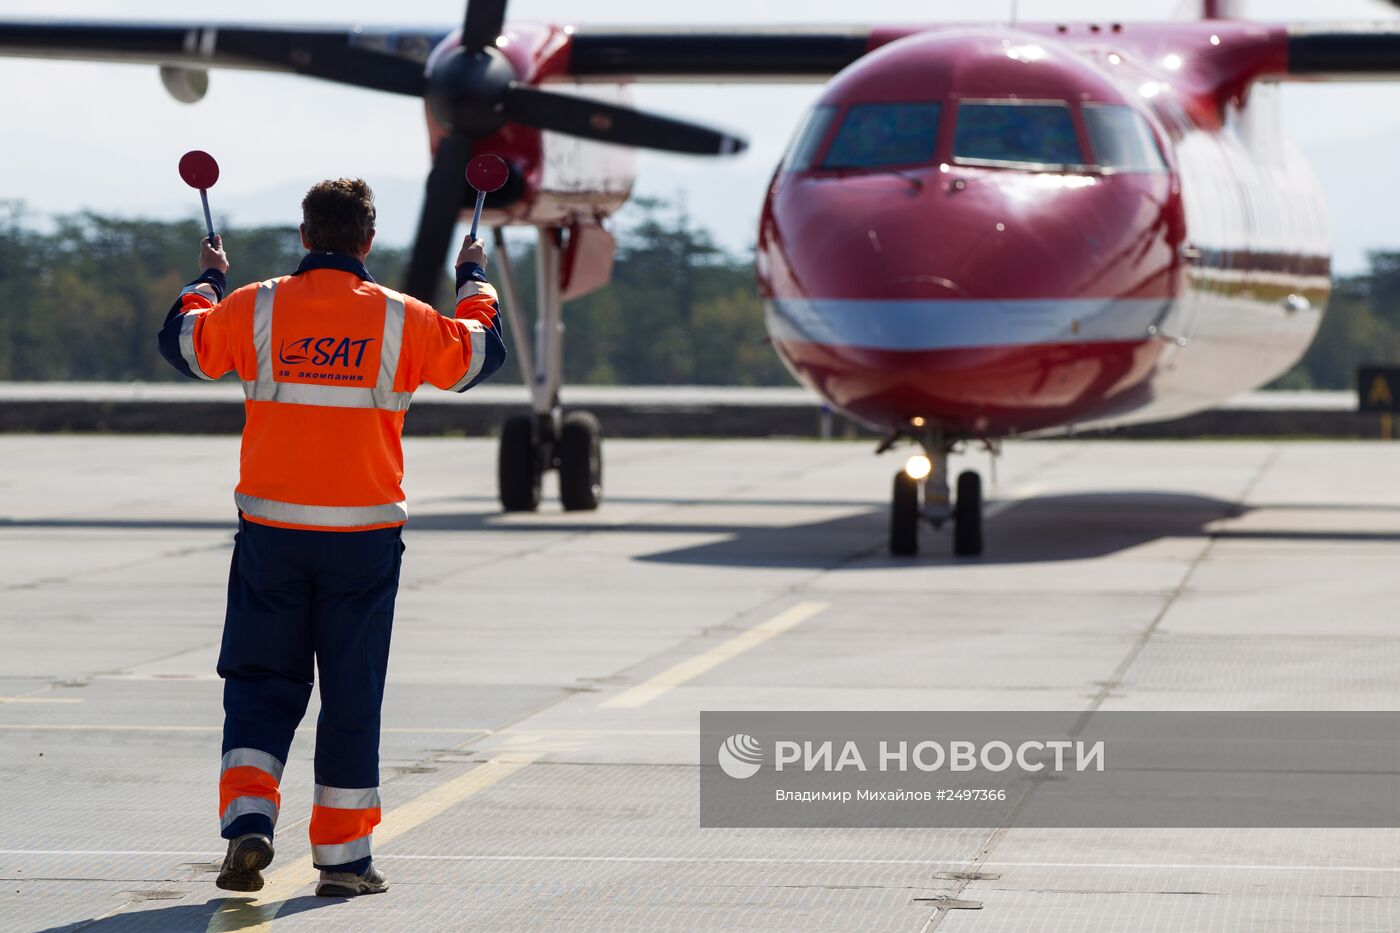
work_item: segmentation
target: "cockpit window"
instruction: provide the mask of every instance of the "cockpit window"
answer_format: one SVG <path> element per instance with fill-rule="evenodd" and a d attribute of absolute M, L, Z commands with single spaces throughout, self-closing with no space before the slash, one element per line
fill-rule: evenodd
<path fill-rule="evenodd" d="M 970 163 L 1046 169 L 1079 166 L 1084 162 L 1068 106 L 1061 102 L 1018 102 L 1014 101 L 976 102 L 964 101 L 959 104 L 953 150 L 954 160 Z"/>
<path fill-rule="evenodd" d="M 875 168 L 885 166 L 927 163 L 933 159 L 940 105 L 933 103 L 881 103 L 852 105 L 848 110 L 820 166 L 824 169 Z"/>
<path fill-rule="evenodd" d="M 1140 114 L 1125 106 L 1097 104 L 1085 104 L 1083 108 L 1084 119 L 1097 164 L 1105 169 L 1127 172 L 1163 172 L 1166 167 L 1155 140 L 1145 120 Z"/>
<path fill-rule="evenodd" d="M 825 138 L 836 111 L 835 106 L 821 105 L 813 108 L 799 128 L 790 146 L 782 167 L 784 172 L 800 172 L 810 168 L 820 145 Z"/>

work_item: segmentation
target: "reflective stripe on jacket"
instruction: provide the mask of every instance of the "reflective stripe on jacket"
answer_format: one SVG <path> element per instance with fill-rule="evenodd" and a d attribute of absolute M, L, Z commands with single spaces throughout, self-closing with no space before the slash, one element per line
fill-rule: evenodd
<path fill-rule="evenodd" d="M 505 360 L 495 292 L 477 265 L 459 267 L 456 318 L 445 317 L 425 303 L 378 285 L 355 258 L 337 253 L 311 253 L 293 275 L 245 286 L 224 297 L 224 276 L 211 269 L 182 291 L 159 336 L 160 351 L 177 370 L 192 378 L 215 379 L 233 370 L 244 384 L 246 416 L 236 503 L 247 519 L 269 525 L 322 530 L 360 530 L 402 524 L 408 514 L 401 486 L 403 463 L 400 436 L 412 393 L 425 382 L 446 390 L 464 391 L 493 374 Z"/>

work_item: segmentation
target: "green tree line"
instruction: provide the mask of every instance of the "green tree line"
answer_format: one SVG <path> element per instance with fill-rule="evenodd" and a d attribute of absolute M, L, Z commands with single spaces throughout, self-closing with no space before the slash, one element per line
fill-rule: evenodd
<path fill-rule="evenodd" d="M 156 353 L 155 335 L 179 290 L 194 274 L 202 228 L 197 222 L 126 219 L 89 213 L 61 216 L 41 226 L 17 204 L 0 204 L 0 380 L 168 380 L 181 378 Z M 565 306 L 566 380 L 573 383 L 791 385 L 791 380 L 767 343 L 749 257 L 731 256 L 669 205 L 648 201 L 634 206 L 632 223 L 620 238 L 612 284 Z M 221 230 L 231 262 L 231 288 L 294 270 L 303 253 L 295 226 Z M 367 265 L 379 282 L 400 284 L 408 253 L 405 249 L 376 247 Z M 533 310 L 533 249 L 511 250 L 528 319 Z M 497 381 L 520 381 L 519 361 L 512 359 Z M 443 300 L 451 293 L 444 275 Z"/>
<path fill-rule="evenodd" d="M 41 225 L 13 203 L 0 205 L 0 380 L 168 380 L 180 378 L 156 354 L 154 336 L 180 287 L 193 276 L 201 228 L 198 222 L 127 219 L 89 213 L 61 216 Z M 766 340 L 749 257 L 727 253 L 673 205 L 646 200 L 631 206 L 631 222 L 621 236 L 611 285 L 565 306 L 566 381 L 576 384 L 641 384 L 784 385 L 792 383 Z M 1376 252 L 1366 274 L 1338 279 L 1318 337 L 1302 360 L 1271 387 L 1291 389 L 1352 388 L 1358 364 L 1400 362 L 1400 252 Z M 233 287 L 294 270 L 303 252 L 295 226 L 230 229 L 222 233 L 233 264 L 229 282 Z M 368 265 L 380 282 L 399 284 L 407 258 L 405 249 L 376 247 Z M 529 247 L 512 251 L 525 309 L 533 309 L 534 255 Z M 511 359 L 498 381 L 520 381 L 519 360 Z"/>
<path fill-rule="evenodd" d="M 1327 312 L 1316 337 L 1303 359 L 1268 388 L 1289 389 L 1349 389 L 1355 387 L 1357 366 L 1371 363 L 1400 365 L 1400 252 L 1381 251 L 1369 253 L 1369 270 L 1364 274 L 1339 278 L 1335 281 Z"/>

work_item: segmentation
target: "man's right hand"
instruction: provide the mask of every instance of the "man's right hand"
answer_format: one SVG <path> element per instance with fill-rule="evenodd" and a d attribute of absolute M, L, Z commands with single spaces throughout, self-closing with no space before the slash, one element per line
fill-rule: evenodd
<path fill-rule="evenodd" d="M 487 258 L 484 241 L 466 236 L 459 252 L 455 265 L 460 266 L 466 263 L 474 263 L 484 270 L 487 265 Z"/>
<path fill-rule="evenodd" d="M 200 264 L 201 273 L 210 269 L 214 269 L 226 274 L 230 268 L 227 256 L 222 247 L 222 238 L 216 234 L 212 239 L 206 237 L 201 241 Z"/>

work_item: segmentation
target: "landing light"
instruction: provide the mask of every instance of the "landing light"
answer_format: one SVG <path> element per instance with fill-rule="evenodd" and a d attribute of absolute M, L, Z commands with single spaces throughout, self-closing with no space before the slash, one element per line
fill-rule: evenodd
<path fill-rule="evenodd" d="M 1010 59 L 1028 62 L 1034 62 L 1046 58 L 1046 51 L 1038 45 L 1022 45 L 1008 48 L 1006 54 Z"/>
<path fill-rule="evenodd" d="M 919 480 L 926 478 L 931 473 L 931 462 L 928 457 L 920 454 L 909 458 L 904 468 L 907 475 L 912 479 Z"/>
<path fill-rule="evenodd" d="M 1057 175 L 1046 173 L 1037 173 L 1032 179 L 1032 184 L 1039 188 L 1057 188 L 1068 189 L 1088 187 L 1096 185 L 1098 181 L 1095 177 L 1086 175 Z"/>

